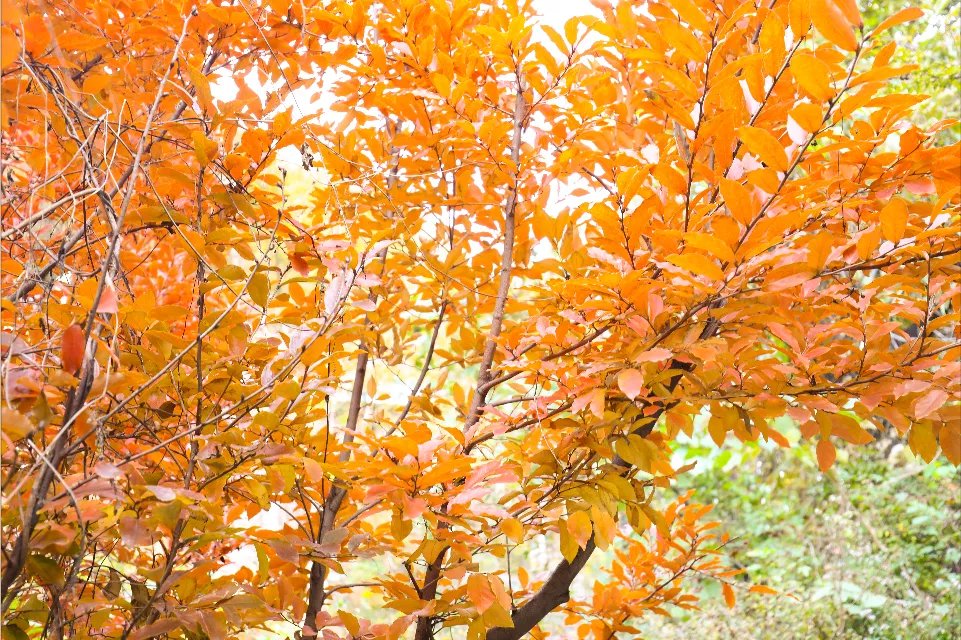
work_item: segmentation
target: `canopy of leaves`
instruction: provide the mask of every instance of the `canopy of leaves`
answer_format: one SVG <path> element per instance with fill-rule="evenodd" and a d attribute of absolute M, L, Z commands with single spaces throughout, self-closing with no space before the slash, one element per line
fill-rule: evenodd
<path fill-rule="evenodd" d="M 891 80 L 912 70 L 896 63 L 890 31 L 919 15 L 911 9 L 866 28 L 854 0 L 597 2 L 598 17 L 574 17 L 558 30 L 540 25 L 529 3 L 455 0 L 257 1 L 28 1 L 3 4 L 2 47 L 2 437 L 4 633 L 17 637 L 224 638 L 286 622 L 304 637 L 429 639 L 442 632 L 492 640 L 520 638 L 565 602 L 569 625 L 601 639 L 632 631 L 636 620 L 697 602 L 685 586 L 690 575 L 711 576 L 732 606 L 739 586 L 719 555 L 727 542 L 690 494 L 663 495 L 686 467 L 672 461 L 672 441 L 680 434 L 787 444 L 781 419 L 790 417 L 827 471 L 843 443 L 865 444 L 879 431 L 895 434 L 924 459 L 961 463 L 959 149 L 938 139 L 953 123 L 915 124 L 916 95 L 886 92 Z M 598 548 L 607 555 L 605 578 L 571 602 L 570 586 Z M 333 605 L 336 594 L 367 589 L 385 613 L 373 619 Z M 511 553 L 547 541 L 544 563 L 520 567 Z M 376 557 L 384 571 L 360 579 L 358 565 Z"/>

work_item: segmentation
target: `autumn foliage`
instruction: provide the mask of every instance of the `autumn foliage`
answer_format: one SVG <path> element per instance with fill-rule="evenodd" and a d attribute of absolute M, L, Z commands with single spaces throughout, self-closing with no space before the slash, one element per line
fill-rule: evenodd
<path fill-rule="evenodd" d="M 923 98 L 886 92 L 887 80 L 911 71 L 892 66 L 888 30 L 921 14 L 909 8 L 871 29 L 863 26 L 854 0 L 684 0 L 596 2 L 596 12 L 555 29 L 540 23 L 531 6 L 479 0 L 4 1 L 2 36 L 2 602 L 5 638 L 228 638 L 261 627 L 325 638 L 520 638 L 561 605 L 573 637 L 628 637 L 639 617 L 697 603 L 685 580 L 693 574 L 721 581 L 729 605 L 737 596 L 706 506 L 669 490 L 681 468 L 670 454 L 675 436 L 705 430 L 719 447 L 732 438 L 789 444 L 774 420 L 789 415 L 828 472 L 839 448 L 894 431 L 920 456 L 961 462 L 959 146 L 937 146 L 937 131 L 912 125 L 912 108 Z M 609 551 L 602 580 L 570 588 L 597 548 Z M 363 589 L 382 606 L 375 620 L 352 610 L 350 594 Z M 549 561 L 530 559 L 534 542 L 550 547 Z"/>

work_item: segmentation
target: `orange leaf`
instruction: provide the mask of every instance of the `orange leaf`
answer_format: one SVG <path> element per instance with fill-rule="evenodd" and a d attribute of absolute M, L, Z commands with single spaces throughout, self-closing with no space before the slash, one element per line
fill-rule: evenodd
<path fill-rule="evenodd" d="M 509 539 L 516 543 L 522 542 L 524 538 L 524 526 L 515 518 L 507 518 L 500 523 L 500 527 L 501 529 Z"/>
<path fill-rule="evenodd" d="M 728 608 L 734 608 L 736 604 L 736 596 L 734 591 L 732 587 L 726 582 L 722 582 L 722 590 L 724 599 L 726 604 Z"/>
<path fill-rule="evenodd" d="M 644 352 L 633 359 L 636 362 L 660 362 L 669 359 L 674 354 L 670 350 L 661 347 L 657 347 Z"/>
<path fill-rule="evenodd" d="M 789 3 L 789 25 L 794 33 L 800 35 L 804 35 L 809 29 L 811 25 L 810 10 L 810 0 L 791 0 Z"/>
<path fill-rule="evenodd" d="M 799 85 L 810 95 L 819 101 L 826 101 L 833 97 L 835 93 L 830 84 L 831 78 L 829 66 L 813 55 L 797 54 L 791 61 L 790 68 Z"/>
<path fill-rule="evenodd" d="M 749 588 L 749 592 L 755 593 L 759 593 L 767 595 L 777 595 L 780 593 L 778 591 L 770 587 L 763 585 L 754 585 Z"/>
<path fill-rule="evenodd" d="M 908 442 L 912 450 L 916 453 L 926 462 L 930 462 L 935 456 L 937 452 L 938 444 L 931 426 L 923 422 L 921 423 L 915 423 L 911 428 L 908 438 Z"/>
<path fill-rule="evenodd" d="M 118 312 L 118 301 L 116 291 L 112 284 L 107 284 L 103 289 L 96 310 L 97 313 L 114 314 Z"/>
<path fill-rule="evenodd" d="M 577 511 L 568 518 L 566 525 L 569 532 L 580 548 L 585 548 L 593 531 L 591 520 L 587 511 Z"/>
<path fill-rule="evenodd" d="M 689 246 L 704 250 L 724 262 L 734 262 L 735 256 L 729 245 L 723 239 L 717 235 L 698 232 L 690 232 L 685 234 L 684 239 Z"/>
<path fill-rule="evenodd" d="M 722 178 L 720 181 L 719 188 L 725 204 L 735 218 L 744 224 L 749 224 L 754 217 L 756 213 L 751 194 L 748 189 L 738 182 L 730 179 Z"/>
<path fill-rule="evenodd" d="M 603 389 L 598 389 L 593 392 L 590 404 L 591 411 L 597 418 L 603 418 L 606 400 L 606 395 Z"/>
<path fill-rule="evenodd" d="M 857 5 L 857 0 L 832 0 L 835 4 L 847 21 L 852 27 L 859 28 L 863 26 L 863 22 L 861 18 L 860 11 Z"/>
<path fill-rule="evenodd" d="M 360 621 L 352 614 L 343 610 L 339 610 L 337 614 L 341 622 L 353 638 L 360 635 Z"/>
<path fill-rule="evenodd" d="M 818 442 L 816 449 L 816 455 L 819 467 L 822 472 L 828 471 L 834 463 L 836 459 L 836 449 L 832 442 L 827 438 L 821 438 Z"/>
<path fill-rule="evenodd" d="M 784 149 L 776 137 L 766 130 L 756 127 L 746 126 L 739 129 L 738 134 L 747 149 L 768 165 L 779 171 L 786 171 L 788 167 L 788 159 Z"/>
<path fill-rule="evenodd" d="M 701 10 L 690 0 L 672 0 L 671 6 L 691 28 L 706 32 L 710 29 L 710 24 Z"/>
<path fill-rule="evenodd" d="M 909 7 L 899 11 L 885 19 L 871 32 L 870 36 L 873 37 L 880 34 L 886 30 L 903 23 L 915 20 L 924 16 L 924 11 L 917 7 Z"/>
<path fill-rule="evenodd" d="M 466 588 L 468 596 L 475 606 L 479 614 L 481 614 L 488 610 L 495 602 L 496 598 L 491 588 L 487 576 L 482 574 L 473 574 L 468 577 Z"/>
<path fill-rule="evenodd" d="M 323 466 L 315 460 L 311 458 L 304 458 L 303 463 L 304 471 L 309 481 L 313 483 L 319 483 L 324 477 Z"/>
<path fill-rule="evenodd" d="M 13 441 L 19 440 L 29 434 L 35 428 L 30 420 L 25 416 L 17 411 L 3 407 L 0 411 L 0 421 L 2 421 L 3 431 L 3 435 Z"/>
<path fill-rule="evenodd" d="M 809 133 L 814 133 L 818 131 L 822 124 L 823 120 L 823 113 L 820 107 L 811 103 L 802 103 L 795 106 L 791 113 L 792 119 L 802 128 Z"/>
<path fill-rule="evenodd" d="M 3 26 L 0 30 L 0 69 L 5 69 L 14 63 L 20 55 L 21 49 L 20 41 L 9 27 Z"/>
<path fill-rule="evenodd" d="M 944 455 L 953 465 L 961 465 L 961 432 L 958 428 L 958 423 L 942 425 L 939 437 L 939 442 Z"/>
<path fill-rule="evenodd" d="M 65 330 L 62 338 L 61 361 L 63 370 L 71 374 L 76 374 L 82 365 L 84 353 L 84 333 L 82 327 L 78 324 L 72 324 Z"/>
<path fill-rule="evenodd" d="M 837 4 L 835 0 L 811 0 L 811 13 L 810 17 L 815 28 L 829 41 L 845 50 L 854 51 L 858 48 L 858 43 L 850 23 L 845 14 Z"/>
<path fill-rule="evenodd" d="M 908 211 L 906 202 L 899 198 L 892 198 L 886 206 L 879 213 L 882 234 L 884 238 L 892 242 L 897 243 L 903 238 L 906 229 L 908 217 Z"/>
<path fill-rule="evenodd" d="M 913 403 L 912 409 L 915 419 L 920 420 L 927 417 L 944 406 L 949 397 L 947 392 L 940 389 L 934 389 L 916 399 Z"/>
<path fill-rule="evenodd" d="M 842 414 L 829 414 L 832 427 L 831 433 L 852 444 L 867 444 L 874 441 L 874 436 L 860 425 L 857 420 L 849 416 Z"/>
<path fill-rule="evenodd" d="M 724 273 L 714 261 L 706 256 L 694 253 L 689 253 L 684 255 L 674 254 L 668 257 L 667 261 L 693 274 L 705 277 L 713 281 L 722 281 L 724 278 Z"/>

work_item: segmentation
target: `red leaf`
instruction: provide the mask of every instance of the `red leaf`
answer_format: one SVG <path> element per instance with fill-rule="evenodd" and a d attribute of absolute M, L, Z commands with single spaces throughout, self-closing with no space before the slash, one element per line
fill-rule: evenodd
<path fill-rule="evenodd" d="M 63 370 L 71 374 L 76 374 L 82 365 L 84 353 L 84 333 L 82 327 L 78 324 L 73 324 L 64 331 L 62 342 L 61 361 Z"/>
<path fill-rule="evenodd" d="M 307 276 L 309 272 L 309 266 L 303 257 L 299 254 L 294 254 L 290 256 L 290 264 L 297 272 L 303 276 Z"/>

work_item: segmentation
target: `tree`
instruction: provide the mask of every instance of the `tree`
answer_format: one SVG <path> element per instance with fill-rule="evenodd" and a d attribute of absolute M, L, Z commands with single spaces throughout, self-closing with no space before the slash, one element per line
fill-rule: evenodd
<path fill-rule="evenodd" d="M 610 579 L 566 607 L 579 633 L 606 639 L 631 630 L 631 618 L 695 602 L 682 583 L 693 571 L 721 580 L 729 604 L 737 598 L 705 508 L 688 496 L 667 503 L 662 492 L 684 468 L 671 463 L 671 438 L 705 428 L 720 447 L 727 437 L 784 441 L 774 420 L 787 414 L 815 445 L 822 470 L 833 465 L 837 443 L 868 443 L 878 430 L 895 430 L 920 456 L 961 462 L 959 286 L 959 148 L 933 142 L 949 121 L 924 130 L 910 123 L 915 96 L 879 93 L 907 68 L 893 66 L 889 29 L 920 15 L 908 8 L 868 31 L 853 1 L 598 3 L 601 18 L 573 18 L 562 31 L 539 26 L 529 4 L 448 1 L 340 2 L 27 2 L 3 11 L 3 574 L 4 633 L 16 637 L 224 638 L 283 619 L 305 636 L 432 639 L 443 628 L 486 640 L 520 638 L 571 597 L 571 584 L 598 548 L 609 551 Z M 370 620 L 332 602 L 362 587 L 380 599 L 386 612 Z M 536 539 L 555 548 L 551 569 L 517 560 Z M 381 563 L 373 578 L 362 573 L 370 558 Z"/>

